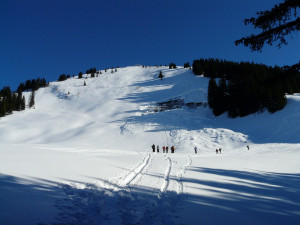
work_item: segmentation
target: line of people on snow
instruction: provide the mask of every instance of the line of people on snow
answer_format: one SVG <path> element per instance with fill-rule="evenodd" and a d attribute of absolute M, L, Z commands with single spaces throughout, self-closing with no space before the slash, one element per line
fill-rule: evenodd
<path fill-rule="evenodd" d="M 154 144 L 150 147 L 152 147 L 152 151 L 155 152 L 156 150 L 158 154 L 160 149 L 158 144 L 156 147 Z M 168 146 L 164 146 L 162 147 L 163 153 L 168 153 L 169 149 L 169 147 Z M 175 153 L 175 146 L 171 146 L 173 147 L 170 147 L 171 153 Z"/>
<path fill-rule="evenodd" d="M 155 152 L 157 149 L 157 153 L 159 153 L 159 145 L 155 146 L 154 144 L 150 147 L 152 147 L 152 151 Z M 167 146 L 163 146 L 162 149 L 163 149 L 163 153 L 168 153 L 169 147 Z M 221 154 L 222 148 L 218 148 L 220 149 L 216 149 L 216 154 Z M 169 149 L 171 149 L 171 153 L 174 153 L 175 151 L 175 147 L 173 146 Z M 198 150 L 196 146 L 194 148 L 195 154 L 197 154 L 197 150 Z M 250 149 L 249 145 L 247 145 L 247 149 L 249 150 Z"/>

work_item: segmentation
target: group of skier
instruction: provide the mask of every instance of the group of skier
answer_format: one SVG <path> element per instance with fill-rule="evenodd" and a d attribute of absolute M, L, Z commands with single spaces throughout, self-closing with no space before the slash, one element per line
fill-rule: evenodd
<path fill-rule="evenodd" d="M 152 151 L 155 152 L 156 150 L 158 154 L 160 149 L 158 144 L 156 147 L 154 144 L 150 147 L 152 147 Z M 164 146 L 162 147 L 163 153 L 168 153 L 169 149 L 169 147 L 168 146 Z M 170 147 L 171 153 L 175 153 L 175 146 L 173 146 L 171 148 Z"/>

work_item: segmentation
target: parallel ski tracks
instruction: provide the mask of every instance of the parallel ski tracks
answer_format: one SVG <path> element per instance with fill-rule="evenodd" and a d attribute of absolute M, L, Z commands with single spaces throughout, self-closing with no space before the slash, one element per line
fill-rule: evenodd
<path fill-rule="evenodd" d="M 116 202 L 118 209 L 118 216 L 120 219 L 122 224 L 139 224 L 137 221 L 137 213 L 143 208 L 138 206 L 137 199 L 139 195 L 132 193 L 131 189 L 142 179 L 143 175 L 147 173 L 153 161 L 153 154 L 148 153 L 141 162 L 131 169 L 130 172 L 120 177 L 118 182 L 116 186 L 120 188 L 117 191 L 117 195 Z"/>
<path fill-rule="evenodd" d="M 139 164 L 138 164 L 129 171 L 130 172 L 124 175 L 119 178 L 116 184 L 117 187 L 121 188 L 125 188 L 133 184 L 137 177 L 137 176 L 142 175 L 142 173 L 149 164 L 150 160 L 153 156 L 149 153 L 148 153 Z M 118 190 L 114 189 L 116 190 L 114 191 L 120 191 Z"/>
<path fill-rule="evenodd" d="M 174 213 L 175 208 L 181 197 L 184 192 L 184 186 L 182 178 L 187 169 L 192 163 L 191 157 L 187 155 L 187 163 L 181 167 L 179 171 L 175 173 L 173 165 L 178 163 L 172 160 L 171 156 L 164 155 L 165 164 L 161 178 L 162 182 L 160 188 L 148 189 L 142 186 L 136 186 L 140 183 L 143 184 L 143 178 L 145 174 L 151 176 L 149 172 L 155 159 L 154 154 L 148 153 L 133 167 L 119 176 L 111 179 L 110 181 L 99 183 L 95 185 L 88 184 L 83 187 L 77 187 L 77 184 L 64 186 L 65 193 L 68 197 L 67 204 L 63 205 L 59 204 L 58 207 L 62 212 L 59 220 L 65 224 L 157 224 L 174 224 L 172 213 Z M 145 193 L 139 193 L 139 190 L 146 191 Z M 66 219 L 71 216 L 72 220 Z M 173 187 L 176 191 L 171 191 Z M 155 189 L 158 192 L 155 194 Z"/>
<path fill-rule="evenodd" d="M 183 175 L 192 163 L 192 160 L 189 154 L 187 157 L 187 162 L 177 174 L 173 181 L 173 179 L 171 175 L 173 167 L 176 163 L 175 161 L 172 161 L 171 157 L 168 157 L 165 153 L 164 158 L 166 162 L 166 166 L 164 172 L 163 181 L 156 199 L 153 204 L 148 207 L 145 211 L 143 217 L 138 220 L 140 221 L 136 224 L 149 224 L 173 225 L 174 223 L 173 219 L 174 217 L 170 214 L 175 211 L 176 205 L 180 200 L 183 193 L 183 184 L 182 179 Z M 177 188 L 176 195 L 173 191 L 168 192 L 169 187 L 171 182 L 174 182 L 175 182 Z"/>
<path fill-rule="evenodd" d="M 132 198 L 129 188 L 139 181 L 144 173 L 148 170 L 151 165 L 153 156 L 149 153 L 144 156 L 140 162 L 128 171 L 115 178 L 110 180 L 111 181 L 96 182 L 96 184 L 77 184 L 63 185 L 62 187 L 67 197 L 64 201 L 57 201 L 56 205 L 60 212 L 59 216 L 56 218 L 63 224 L 104 224 L 130 224 L 125 215 L 126 211 L 122 210 L 126 203 L 127 198 Z"/>

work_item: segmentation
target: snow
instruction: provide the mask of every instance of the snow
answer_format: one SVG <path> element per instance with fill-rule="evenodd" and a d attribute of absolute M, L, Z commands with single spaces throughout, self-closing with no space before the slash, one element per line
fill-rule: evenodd
<path fill-rule="evenodd" d="M 241 118 L 231 119 L 224 115 L 214 117 L 210 109 L 204 104 L 196 108 L 182 106 L 176 109 L 154 112 L 157 103 L 181 98 L 185 103 L 196 102 L 206 102 L 208 79 L 201 76 L 194 76 L 190 70 L 180 67 L 175 69 L 133 66 L 119 69 L 116 73 L 104 72 L 94 79 L 85 74 L 83 80 L 75 77 L 62 82 L 51 82 L 49 87 L 40 89 L 36 92 L 35 107 L 0 119 L 0 224 L 147 224 L 299 224 L 300 218 L 300 94 L 287 95 L 288 103 L 284 109 L 273 114 L 264 112 Z M 175 154 L 162 154 L 162 145 L 175 146 Z M 160 145 L 160 153 L 152 153 L 151 144 Z M 165 76 L 163 80 L 157 79 L 160 70 Z M 222 148 L 222 154 L 216 154 L 216 148 Z M 198 147 L 198 154 L 194 154 L 194 146 Z M 30 93 L 24 93 L 27 101 Z"/>

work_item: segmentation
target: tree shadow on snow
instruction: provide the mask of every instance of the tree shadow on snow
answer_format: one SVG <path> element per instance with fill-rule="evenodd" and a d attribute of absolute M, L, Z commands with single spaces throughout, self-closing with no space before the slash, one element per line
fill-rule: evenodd
<path fill-rule="evenodd" d="M 200 191 L 204 195 L 195 196 L 188 193 L 185 207 L 192 209 L 196 209 L 202 224 L 281 224 L 297 224 L 300 220 L 300 195 L 298 191 L 300 187 L 300 174 L 273 173 L 257 171 L 253 172 L 230 170 L 195 167 L 191 167 L 190 171 L 198 174 L 199 179 L 183 178 L 183 182 L 193 184 L 194 188 Z M 201 178 L 203 175 L 216 176 L 215 179 L 209 179 Z M 197 218 L 191 213 L 191 217 Z"/>
<path fill-rule="evenodd" d="M 258 171 L 251 172 L 197 167 L 190 166 L 185 177 L 181 178 L 170 176 L 168 182 L 174 182 L 190 189 L 186 194 L 185 189 L 179 193 L 171 191 L 163 192 L 159 189 L 137 185 L 126 187 L 121 187 L 107 181 L 96 179 L 96 184 L 85 184 L 74 181 L 68 181 L 69 184 L 57 183 L 40 179 L 27 179 L 1 174 L 0 179 L 0 224 L 83 224 L 193 224 L 229 224 L 233 225 L 248 224 L 266 224 L 279 225 L 283 224 L 296 225 L 300 220 L 300 174 L 269 173 Z M 189 173 L 195 173 L 194 178 L 188 178 Z M 151 176 L 164 177 L 158 174 L 151 174 Z M 107 186 L 96 185 L 97 181 Z M 212 179 L 207 179 L 211 176 L 219 176 Z"/>

